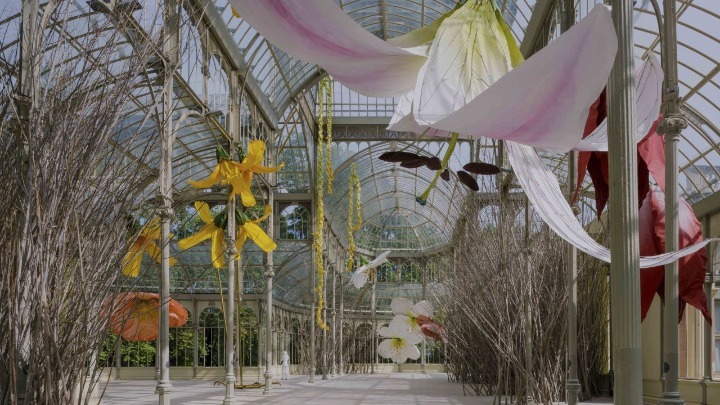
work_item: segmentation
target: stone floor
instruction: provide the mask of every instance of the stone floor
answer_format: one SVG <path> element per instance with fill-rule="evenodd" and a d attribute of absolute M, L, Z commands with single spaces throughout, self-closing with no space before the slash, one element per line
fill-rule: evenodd
<path fill-rule="evenodd" d="M 357 375 L 345 375 L 322 381 L 319 376 L 313 384 L 308 383 L 308 376 L 292 376 L 280 385 L 274 384 L 271 395 L 262 395 L 262 389 L 236 389 L 234 403 L 239 404 L 319 405 L 439 405 L 492 404 L 492 399 L 463 395 L 462 385 L 447 382 L 446 374 L 391 373 L 393 374 Z M 154 392 L 154 381 L 112 381 L 107 385 L 103 401 L 103 405 L 124 404 L 142 405 L 157 404 L 158 399 Z M 173 381 L 172 404 L 222 404 L 224 397 L 224 386 L 213 386 L 213 381 Z M 612 401 L 602 401 L 596 403 L 607 403 Z"/>

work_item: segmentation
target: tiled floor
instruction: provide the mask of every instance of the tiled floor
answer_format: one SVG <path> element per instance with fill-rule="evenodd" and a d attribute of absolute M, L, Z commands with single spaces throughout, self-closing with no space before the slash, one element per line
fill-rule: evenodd
<path fill-rule="evenodd" d="M 468 396 L 464 396 L 461 385 L 448 382 L 445 374 L 392 373 L 394 374 L 356 375 L 346 375 L 323 381 L 318 376 L 314 384 L 309 384 L 307 376 L 294 376 L 280 385 L 274 385 L 271 395 L 263 395 L 261 389 L 235 389 L 235 404 L 319 405 L 439 405 L 492 404 L 492 399 Z M 158 400 L 154 392 L 154 381 L 113 381 L 108 384 L 102 403 L 106 405 L 123 404 L 143 405 L 156 404 Z M 173 381 L 172 404 L 222 404 L 224 397 L 224 386 L 214 387 L 212 381 L 194 381 Z"/>

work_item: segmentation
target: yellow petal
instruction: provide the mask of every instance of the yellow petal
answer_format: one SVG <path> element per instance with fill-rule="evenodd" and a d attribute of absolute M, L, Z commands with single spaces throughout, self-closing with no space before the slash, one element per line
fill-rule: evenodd
<path fill-rule="evenodd" d="M 524 58 L 511 31 L 509 27 L 505 21 L 499 9 L 495 9 L 495 16 L 499 23 L 507 42 L 508 48 L 510 53 L 511 61 L 511 66 L 514 68 L 521 64 L 524 60 Z"/>
<path fill-rule="evenodd" d="M 221 182 L 222 178 L 220 170 L 220 163 L 215 168 L 211 175 L 206 178 L 202 180 L 196 181 L 189 181 L 190 185 L 195 188 L 208 188 L 212 186 Z"/>
<path fill-rule="evenodd" d="M 281 163 L 281 164 L 275 167 L 271 167 L 258 165 L 255 166 L 251 169 L 256 173 L 269 173 L 276 172 L 280 170 L 285 166 L 284 162 Z"/>
<path fill-rule="evenodd" d="M 215 222 L 207 203 L 199 201 L 195 201 L 194 205 L 201 219 L 206 223 L 210 223 Z"/>
<path fill-rule="evenodd" d="M 217 228 L 213 222 L 207 224 L 202 228 L 195 234 L 179 241 L 178 244 L 179 249 L 184 250 L 196 245 L 201 242 L 211 237 L 213 233 Z"/>
<path fill-rule="evenodd" d="M 237 259 L 241 256 L 242 249 L 247 238 L 247 232 L 246 232 L 244 227 L 239 225 L 238 230 L 236 237 L 236 241 L 235 246 L 237 250 L 238 253 L 236 254 L 235 259 Z"/>
<path fill-rule="evenodd" d="M 152 243 L 149 243 L 144 247 L 146 252 L 155 260 L 159 263 L 161 262 L 162 255 L 162 251 L 156 244 L 151 242 Z"/>
<path fill-rule="evenodd" d="M 250 188 L 252 177 L 252 172 L 248 171 L 244 171 L 242 177 L 242 182 L 240 192 L 240 194 L 243 206 L 248 207 L 256 206 L 256 202 L 255 198 L 250 190 Z"/>
<path fill-rule="evenodd" d="M 247 155 L 241 164 L 244 168 L 249 169 L 261 163 L 264 157 L 265 149 L 265 143 L 260 140 L 256 140 L 250 142 Z"/>
<path fill-rule="evenodd" d="M 246 172 L 238 172 L 238 174 L 228 179 L 228 183 L 232 186 L 228 197 L 230 198 L 237 195 L 241 194 L 242 190 L 251 188 L 248 184 L 246 187 L 246 183 L 245 178 L 247 177 L 244 173 Z"/>
<path fill-rule="evenodd" d="M 256 224 L 263 221 L 269 217 L 272 212 L 272 209 L 270 205 L 266 205 L 265 208 L 264 215 L 257 219 L 250 221 L 255 223 L 257 223 Z"/>
<path fill-rule="evenodd" d="M 270 252 L 276 249 L 277 247 L 276 243 L 256 224 L 252 222 L 246 222 L 243 226 L 245 229 L 249 238 L 253 240 L 262 250 L 266 252 Z"/>
<path fill-rule="evenodd" d="M 225 263 L 224 252 L 224 233 L 222 229 L 216 228 L 212 236 L 211 257 L 212 262 L 215 268 L 219 268 L 224 267 Z"/>
<path fill-rule="evenodd" d="M 141 266 L 142 252 L 137 249 L 134 245 L 122 260 L 123 266 L 122 271 L 124 275 L 131 277 L 137 277 L 139 274 Z"/>

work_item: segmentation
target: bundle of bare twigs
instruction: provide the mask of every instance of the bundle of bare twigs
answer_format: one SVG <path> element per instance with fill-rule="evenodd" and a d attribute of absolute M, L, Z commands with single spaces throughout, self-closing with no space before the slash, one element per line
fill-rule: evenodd
<path fill-rule="evenodd" d="M 126 228 L 128 214 L 158 175 L 146 165 L 148 153 L 158 149 L 156 129 L 160 128 L 158 104 L 147 100 L 160 100 L 158 87 L 148 66 L 158 42 L 132 43 L 120 22 L 102 15 L 78 19 L 72 2 L 50 0 L 20 30 L 19 23 L 1 36 L 7 39 L 15 34 L 22 43 L 22 50 L 3 61 L 0 90 L 0 178 L 4 200 L 0 207 L 0 382 L 0 403 L 14 403 L 24 395 L 26 404 L 89 403 L 87 392 L 98 383 L 99 369 L 94 359 L 107 332 L 108 310 L 102 310 L 103 304 L 119 289 L 120 261 L 134 237 Z"/>
<path fill-rule="evenodd" d="M 525 403 L 530 395 L 536 403 L 548 404 L 565 398 L 567 327 L 566 244 L 537 219 L 530 221 L 529 237 L 526 241 L 523 201 L 506 196 L 492 201 L 476 199 L 466 202 L 464 220 L 455 232 L 454 265 L 450 276 L 446 281 L 447 295 L 438 301 L 447 313 L 446 325 L 448 332 L 448 366 L 452 379 L 460 382 L 475 395 L 495 396 L 498 402 L 507 401 Z M 606 274 L 596 261 L 581 256 L 579 262 L 580 273 L 579 290 L 579 373 L 585 399 L 598 394 L 597 376 L 605 371 L 607 355 L 607 289 Z M 531 370 L 526 367 L 526 337 L 530 333 L 532 352 Z M 526 303 L 530 305 L 530 318 L 526 318 Z M 531 265 L 529 275 L 526 266 L 528 259 Z"/>

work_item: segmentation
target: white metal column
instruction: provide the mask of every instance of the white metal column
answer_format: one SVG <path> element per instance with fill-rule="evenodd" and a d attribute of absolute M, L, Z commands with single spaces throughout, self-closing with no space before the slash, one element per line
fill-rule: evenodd
<path fill-rule="evenodd" d="M 635 110 L 633 34 L 633 3 L 626 0 L 611 0 L 612 14 L 618 39 L 618 52 L 608 83 L 608 109 L 610 197 L 609 201 L 611 257 L 611 289 L 612 349 L 615 391 L 614 404 L 637 405 L 643 403 L 640 304 L 639 244 L 636 145 L 634 141 L 635 129 Z"/>
<path fill-rule="evenodd" d="M 666 185 L 665 196 L 665 251 L 675 251 L 679 248 L 678 219 L 678 209 L 679 197 L 677 151 L 680 133 L 687 125 L 687 121 L 680 111 L 680 103 L 677 67 L 676 0 L 664 0 L 664 27 L 662 27 L 664 36 L 662 53 L 664 72 L 663 108 L 664 118 L 659 127 L 659 132 L 665 134 L 665 159 L 666 163 L 665 180 Z M 678 325 L 679 313 L 679 294 L 678 277 L 679 263 L 675 261 L 665 266 L 663 321 L 663 368 L 665 380 L 663 396 L 659 403 L 669 405 L 678 405 L 684 403 L 680 395 L 678 383 L 679 355 Z"/>

